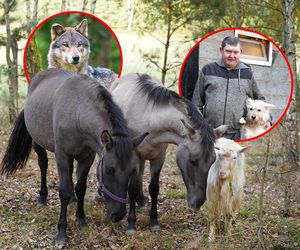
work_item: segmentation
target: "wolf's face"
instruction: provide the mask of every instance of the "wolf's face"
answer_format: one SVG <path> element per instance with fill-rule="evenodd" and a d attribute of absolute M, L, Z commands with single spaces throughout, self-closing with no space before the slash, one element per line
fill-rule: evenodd
<path fill-rule="evenodd" d="M 249 98 L 248 98 L 246 102 L 247 113 L 246 120 L 248 124 L 259 124 L 257 125 L 265 124 L 270 118 L 270 113 L 269 109 L 270 107 L 274 107 L 274 105 L 267 103 L 261 100 L 253 100 Z"/>
<path fill-rule="evenodd" d="M 62 68 L 74 72 L 84 73 L 86 72 L 81 72 L 81 68 L 88 66 L 88 59 L 90 51 L 90 46 L 89 42 L 87 38 L 87 24 L 86 20 L 84 20 L 74 28 L 72 27 L 64 27 L 59 24 L 53 24 L 51 30 L 52 42 L 50 46 L 50 50 L 48 56 L 49 67 L 53 67 Z"/>

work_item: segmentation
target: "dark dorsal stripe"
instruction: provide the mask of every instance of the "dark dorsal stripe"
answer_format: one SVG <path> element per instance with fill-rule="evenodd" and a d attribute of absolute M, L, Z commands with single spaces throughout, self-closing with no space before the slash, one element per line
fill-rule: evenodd
<path fill-rule="evenodd" d="M 138 74 L 138 81 L 137 81 L 139 88 L 139 92 L 141 92 L 147 96 L 147 100 L 153 102 L 153 105 L 162 106 L 170 104 L 170 100 L 181 100 L 186 106 L 187 111 L 187 115 L 192 124 L 193 128 L 200 131 L 202 137 L 201 144 L 203 148 L 203 151 L 205 159 L 210 156 L 213 149 L 215 140 L 214 137 L 214 133 L 213 129 L 205 120 L 200 112 L 192 102 L 183 97 L 180 97 L 177 93 L 162 86 L 160 86 L 155 82 L 152 79 L 149 75 L 145 74 Z"/>

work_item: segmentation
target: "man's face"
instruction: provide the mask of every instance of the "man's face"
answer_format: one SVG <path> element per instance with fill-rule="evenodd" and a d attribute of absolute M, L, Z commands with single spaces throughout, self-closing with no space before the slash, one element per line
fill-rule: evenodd
<path fill-rule="evenodd" d="M 222 49 L 221 47 L 220 50 L 221 56 L 223 64 L 224 64 L 227 69 L 234 69 L 239 62 L 241 51 L 240 45 L 235 46 L 227 45 Z"/>

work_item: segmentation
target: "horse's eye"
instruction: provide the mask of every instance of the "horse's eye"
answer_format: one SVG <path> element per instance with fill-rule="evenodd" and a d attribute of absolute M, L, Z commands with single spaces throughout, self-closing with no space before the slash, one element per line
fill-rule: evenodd
<path fill-rule="evenodd" d="M 107 167 L 106 169 L 106 173 L 109 175 L 113 176 L 115 173 L 115 169 L 112 167 Z"/>
<path fill-rule="evenodd" d="M 65 43 L 64 41 L 63 46 L 68 47 L 69 47 L 69 45 L 66 41 Z"/>

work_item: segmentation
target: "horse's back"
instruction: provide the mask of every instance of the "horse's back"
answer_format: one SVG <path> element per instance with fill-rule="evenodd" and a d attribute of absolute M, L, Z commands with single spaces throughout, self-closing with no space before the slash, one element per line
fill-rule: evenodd
<path fill-rule="evenodd" d="M 34 141 L 47 150 L 54 151 L 53 132 L 53 101 L 55 97 L 57 89 L 59 89 L 64 83 L 67 78 L 72 75 L 65 71 L 58 69 L 52 68 L 39 73 L 32 79 L 29 88 L 28 95 L 24 109 L 25 120 L 26 126 L 28 130 Z"/>

